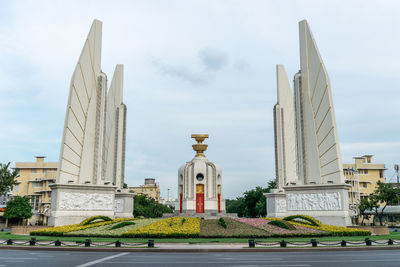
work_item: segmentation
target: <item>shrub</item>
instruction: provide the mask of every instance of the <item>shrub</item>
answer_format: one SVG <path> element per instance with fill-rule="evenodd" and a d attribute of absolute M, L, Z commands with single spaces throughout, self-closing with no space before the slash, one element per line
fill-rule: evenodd
<path fill-rule="evenodd" d="M 296 230 L 296 229 L 293 225 L 286 221 L 280 220 L 274 220 L 269 222 L 268 223 L 268 224 L 276 226 L 282 228 L 290 230 Z"/>
<path fill-rule="evenodd" d="M 103 222 L 106 221 L 111 221 L 112 219 L 110 217 L 106 216 L 98 215 L 100 216 L 93 216 L 86 219 L 81 222 L 80 225 L 84 225 L 82 226 L 88 225 L 92 223 L 95 223 L 103 221 Z"/>
<path fill-rule="evenodd" d="M 109 229 L 112 230 L 116 229 L 121 228 L 128 225 L 135 225 L 136 223 L 132 221 L 125 221 L 114 225 Z"/>
<path fill-rule="evenodd" d="M 302 215 L 290 215 L 292 216 L 288 216 L 282 219 L 285 221 L 292 221 L 300 223 L 307 224 L 314 226 L 320 226 L 322 223 L 318 220 L 310 216 Z M 299 219 L 301 220 L 298 220 Z"/>
<path fill-rule="evenodd" d="M 227 225 L 224 219 L 223 218 L 219 218 L 218 225 L 219 225 L 226 229 L 227 227 Z"/>

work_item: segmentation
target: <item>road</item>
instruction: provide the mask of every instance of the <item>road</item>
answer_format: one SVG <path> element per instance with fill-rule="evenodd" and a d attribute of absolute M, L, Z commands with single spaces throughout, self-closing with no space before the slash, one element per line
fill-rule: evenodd
<path fill-rule="evenodd" d="M 360 251 L 321 251 L 299 252 L 264 252 L 234 253 L 230 252 L 224 253 L 162 253 L 112 252 L 94 252 L 52 251 L 12 250 L 0 250 L 0 266 L 27 266 L 31 267 L 40 266 L 77 266 L 81 267 L 94 266 L 150 266 L 154 267 L 159 266 L 254 266 L 298 267 L 319 266 L 329 267 L 332 266 L 348 267 L 391 266 L 400 266 L 400 250 L 382 250 Z"/>

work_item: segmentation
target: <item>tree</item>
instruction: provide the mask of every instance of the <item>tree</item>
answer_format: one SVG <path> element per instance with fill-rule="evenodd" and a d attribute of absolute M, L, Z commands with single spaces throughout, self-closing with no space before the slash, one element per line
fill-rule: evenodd
<path fill-rule="evenodd" d="M 364 219 L 369 219 L 369 215 L 364 213 L 366 212 L 364 211 L 371 210 L 373 207 L 373 203 L 368 200 L 370 199 L 366 198 L 362 198 L 358 207 L 359 211 L 360 211 L 360 215 L 362 215 L 362 218 L 361 225 L 363 225 Z"/>
<path fill-rule="evenodd" d="M 19 220 L 20 225 L 23 219 L 28 219 L 33 215 L 32 210 L 32 208 L 30 204 L 30 200 L 28 197 L 24 196 L 23 197 L 19 196 L 14 196 L 11 200 L 7 202 L 6 211 L 5 210 L 4 216 L 7 220 L 15 218 Z"/>
<path fill-rule="evenodd" d="M 393 188 L 392 184 L 387 184 L 380 181 L 378 181 L 377 186 L 377 187 L 374 192 L 374 193 L 369 196 L 369 201 L 373 211 L 375 212 L 375 214 L 378 218 L 381 226 L 383 226 L 383 222 L 382 221 L 385 208 L 389 205 L 397 205 L 400 199 L 399 196 L 399 189 L 395 188 Z"/>
<path fill-rule="evenodd" d="M 245 207 L 244 198 L 242 197 L 238 197 L 235 199 L 231 199 L 233 200 L 227 199 L 226 200 L 226 212 L 229 213 L 236 213 L 239 217 L 243 217 L 245 214 Z"/>
<path fill-rule="evenodd" d="M 140 216 L 142 216 L 148 218 L 153 218 L 162 217 L 163 213 L 172 213 L 173 211 L 174 210 L 167 206 L 157 202 L 152 198 L 150 198 L 145 195 L 137 195 L 134 199 L 134 210 L 133 214 L 135 217 Z"/>
<path fill-rule="evenodd" d="M 17 169 L 12 171 L 9 169 L 10 163 L 10 162 L 6 164 L 4 164 L 0 163 L 0 196 L 5 195 L 11 190 L 12 190 L 13 186 L 18 184 L 18 181 L 14 180 L 19 176 Z"/>
<path fill-rule="evenodd" d="M 226 205 L 226 211 L 229 213 L 237 213 L 239 217 L 258 217 L 266 215 L 266 199 L 263 193 L 268 193 L 272 189 L 276 188 L 276 182 L 277 181 L 273 180 L 268 182 L 268 188 L 257 187 L 254 189 L 245 192 L 243 197 L 239 197 L 235 200 L 227 200 Z"/>

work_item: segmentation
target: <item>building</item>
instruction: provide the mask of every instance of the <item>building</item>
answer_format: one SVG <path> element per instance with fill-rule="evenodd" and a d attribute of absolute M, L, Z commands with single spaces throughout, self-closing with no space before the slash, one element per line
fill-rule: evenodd
<path fill-rule="evenodd" d="M 42 224 L 46 225 L 48 221 L 48 217 L 50 216 L 51 190 L 49 184 L 56 182 L 56 177 L 58 162 L 45 162 L 45 156 L 36 156 L 36 162 L 16 162 L 15 168 L 19 173 L 19 177 L 16 178 L 18 185 L 14 186 L 12 193 L 15 196 L 26 196 L 30 197 L 31 204 L 33 212 L 33 215 L 29 221 L 32 225 L 38 224 Z"/>
<path fill-rule="evenodd" d="M 13 194 L 12 195 L 13 190 L 10 190 L 12 191 L 6 193 L 5 195 L 1 196 L 0 197 L 0 208 L 4 208 L 9 200 L 11 199 Z"/>
<path fill-rule="evenodd" d="M 157 183 L 156 182 L 154 178 L 145 178 L 144 180 L 145 184 L 137 187 L 129 187 L 129 191 L 138 195 L 145 195 L 149 197 L 150 198 L 152 198 L 158 202 L 160 202 L 160 193 L 159 184 Z"/>
<path fill-rule="evenodd" d="M 56 183 L 51 186 L 52 196 L 51 215 L 48 224 L 55 226 L 78 223 L 89 217 L 97 215 L 103 215 L 111 217 L 131 217 L 133 212 L 133 195 L 123 188 L 124 183 L 126 122 L 127 109 L 123 101 L 123 65 L 117 64 L 109 88 L 107 75 L 101 70 L 102 28 L 102 21 L 94 20 L 73 73 L 71 80 L 62 137 Z"/>
<path fill-rule="evenodd" d="M 372 160 L 373 155 L 366 155 L 359 157 L 354 157 L 354 163 L 343 163 L 343 171 L 346 183 L 352 186 L 349 191 L 349 206 L 351 213 L 352 221 L 355 225 L 359 223 L 359 213 L 358 206 L 362 198 L 365 198 L 375 191 L 378 181 L 385 183 L 386 182 L 385 173 L 386 168 L 385 164 L 375 163 Z"/>
<path fill-rule="evenodd" d="M 294 76 L 294 88 L 293 93 L 283 65 L 277 65 L 277 90 L 278 100 L 274 108 L 275 154 L 276 176 L 278 189 L 267 195 L 267 217 L 282 217 L 301 213 L 315 217 L 324 223 L 342 226 L 351 225 L 349 213 L 348 192 L 350 186 L 345 183 L 341 158 L 330 80 L 307 20 L 299 21 L 300 65 L 300 70 Z"/>
<path fill-rule="evenodd" d="M 187 216 L 219 216 L 225 213 L 225 201 L 222 196 L 222 171 L 220 167 L 207 159 L 203 152 L 206 150 L 208 145 L 201 143 L 209 136 L 206 134 L 193 134 L 190 136 L 198 142 L 192 146 L 196 153 L 195 157 L 190 161 L 180 167 L 178 171 L 178 201 L 175 207 L 175 214 Z"/>
<path fill-rule="evenodd" d="M 366 155 L 359 157 L 354 157 L 355 161 L 354 163 L 343 163 L 343 172 L 345 177 L 346 183 L 350 184 L 352 187 L 349 192 L 349 203 L 357 203 L 361 199 L 368 196 L 375 191 L 378 180 L 384 183 L 386 182 L 385 173 L 386 168 L 385 164 L 379 163 L 375 163 L 372 161 L 373 155 Z"/>

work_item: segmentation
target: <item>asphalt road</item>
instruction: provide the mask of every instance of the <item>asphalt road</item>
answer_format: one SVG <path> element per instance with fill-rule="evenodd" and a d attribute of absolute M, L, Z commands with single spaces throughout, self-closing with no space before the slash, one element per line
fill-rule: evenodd
<path fill-rule="evenodd" d="M 382 250 L 360 251 L 321 251 L 299 252 L 273 252 L 229 253 L 169 253 L 103 252 L 42 251 L 16 250 L 0 250 L 0 266 L 27 266 L 31 267 L 38 266 L 78 266 L 82 267 L 91 266 L 189 266 L 270 266 L 294 267 L 321 266 L 327 267 L 330 266 L 350 267 L 360 266 L 364 267 L 373 266 L 400 266 L 400 250 Z"/>

